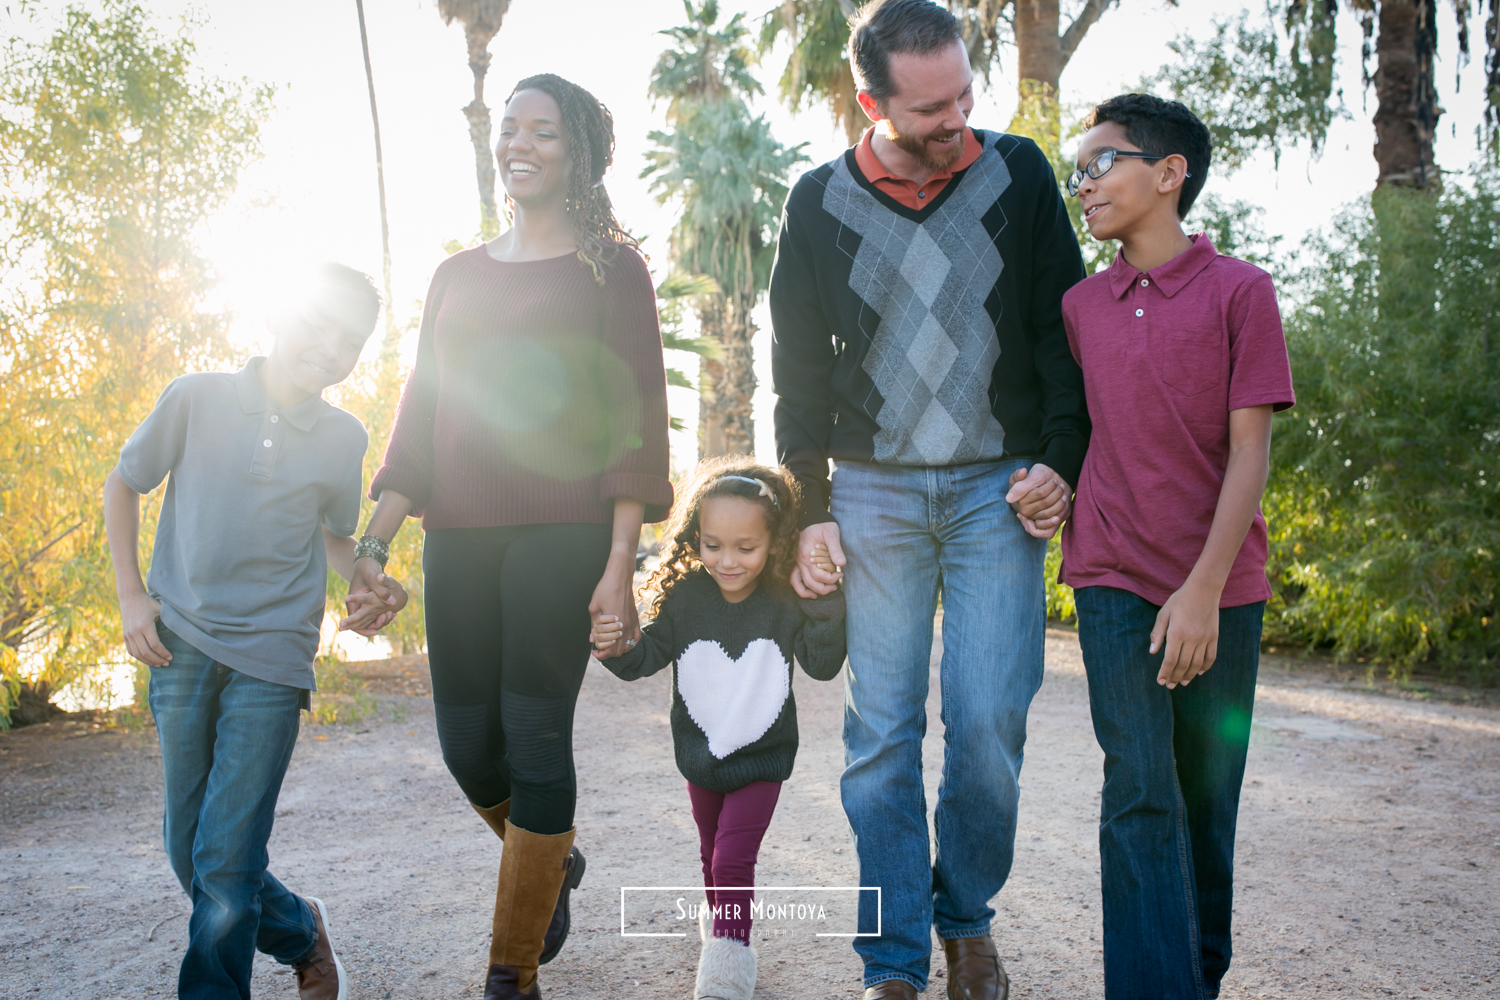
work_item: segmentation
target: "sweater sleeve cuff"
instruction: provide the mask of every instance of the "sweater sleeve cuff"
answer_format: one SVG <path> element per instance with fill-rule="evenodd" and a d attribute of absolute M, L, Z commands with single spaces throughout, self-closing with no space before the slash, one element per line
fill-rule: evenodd
<path fill-rule="evenodd" d="M 846 605 L 843 590 L 840 588 L 827 595 L 814 599 L 798 598 L 801 608 L 808 618 L 821 621 L 833 621 L 842 620 L 846 614 Z"/>
<path fill-rule="evenodd" d="M 1064 434 L 1053 437 L 1049 442 L 1040 461 L 1056 472 L 1073 488 L 1077 489 L 1082 466 L 1087 447 L 1087 441 L 1073 434 Z"/>
<path fill-rule="evenodd" d="M 609 502 L 621 498 L 640 501 L 645 505 L 644 522 L 655 523 L 665 519 L 672 505 L 674 494 L 671 482 L 665 478 L 643 473 L 630 473 L 618 472 L 604 474 L 600 479 L 600 501 Z"/>
<path fill-rule="evenodd" d="M 813 525 L 835 521 L 829 510 L 830 481 L 825 477 L 819 477 L 796 473 L 795 477 L 800 487 L 801 499 L 799 514 L 799 528 L 804 529 Z"/>
<path fill-rule="evenodd" d="M 428 501 L 430 484 L 427 477 L 421 476 L 410 470 L 390 465 L 383 465 L 372 479 L 368 496 L 373 501 L 378 502 L 382 492 L 388 489 L 406 496 L 412 503 L 412 508 L 408 516 L 421 517 Z"/>

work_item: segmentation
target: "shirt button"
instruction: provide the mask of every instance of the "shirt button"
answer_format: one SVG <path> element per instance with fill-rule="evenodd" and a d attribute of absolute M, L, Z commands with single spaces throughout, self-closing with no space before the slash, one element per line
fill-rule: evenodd
<path fill-rule="evenodd" d="M 1148 287 L 1150 283 L 1148 279 L 1142 278 L 1140 281 L 1140 287 Z M 273 420 L 275 419 L 273 416 Z"/>
<path fill-rule="evenodd" d="M 921 198 L 925 198 L 925 192 L 923 191 L 919 191 L 918 194 L 919 199 Z"/>
<path fill-rule="evenodd" d="M 263 446 L 270 449 L 273 445 L 272 439 L 265 439 L 263 442 Z"/>
<path fill-rule="evenodd" d="M 1139 318 L 1144 315 L 1144 310 L 1138 308 L 1135 312 L 1135 316 Z"/>
<path fill-rule="evenodd" d="M 270 421 L 274 424 L 279 422 L 279 415 L 274 414 L 270 417 Z"/>

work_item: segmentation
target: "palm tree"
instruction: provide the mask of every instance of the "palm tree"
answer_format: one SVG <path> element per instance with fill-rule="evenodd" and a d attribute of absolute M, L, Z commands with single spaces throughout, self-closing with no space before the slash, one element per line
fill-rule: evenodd
<path fill-rule="evenodd" d="M 857 10 L 853 0 L 787 0 L 764 16 L 759 42 L 761 54 L 766 53 L 783 33 L 791 38 L 792 50 L 777 89 L 783 102 L 793 113 L 816 102 L 826 102 L 836 125 L 843 128 L 849 146 L 859 141 L 868 121 L 856 98 L 857 91 L 847 53 L 848 22 Z"/>
<path fill-rule="evenodd" d="M 488 45 L 499 30 L 511 0 L 437 0 L 438 10 L 446 25 L 456 20 L 463 24 L 469 65 L 474 81 L 474 96 L 472 101 L 462 109 L 468 123 L 475 156 L 476 175 L 481 207 L 481 236 L 486 239 L 493 238 L 499 231 L 498 214 L 495 197 L 495 166 L 490 142 L 491 120 L 489 108 L 484 104 L 484 83 L 491 61 Z"/>
<path fill-rule="evenodd" d="M 377 106 L 364 12 L 363 0 L 356 0 L 356 6 L 372 117 L 379 206 L 381 226 L 383 283 L 386 333 L 382 345 L 382 356 L 394 353 L 399 345 L 399 333 L 396 327 L 393 310 L 390 241 L 383 168 L 383 160 Z"/>
<path fill-rule="evenodd" d="M 673 271 L 656 287 L 656 294 L 663 348 L 691 353 L 703 358 L 718 359 L 718 344 L 705 336 L 689 337 L 682 332 L 684 306 L 700 301 L 706 296 L 717 296 L 721 292 L 715 280 L 704 275 L 693 275 L 680 271 Z M 667 385 L 695 389 L 695 383 L 677 367 L 667 367 L 666 372 Z M 669 421 L 672 430 L 681 431 L 686 428 L 680 417 L 670 416 Z"/>
<path fill-rule="evenodd" d="M 755 391 L 752 308 L 768 284 L 775 234 L 791 167 L 804 159 L 800 146 L 787 149 L 774 139 L 763 116 L 752 118 L 744 99 L 761 91 L 748 69 L 754 58 L 744 41 L 747 31 L 738 15 L 719 28 L 717 0 L 683 1 L 689 24 L 662 32 L 677 43 L 657 61 L 649 93 L 658 100 L 667 100 L 670 131 L 654 131 L 648 136 L 656 145 L 641 176 L 652 178 L 651 189 L 661 203 L 676 202 L 682 211 L 670 239 L 671 262 L 678 273 L 711 277 L 719 293 L 696 296 L 700 335 L 717 345 L 716 355 L 700 357 L 699 455 L 754 452 L 753 396 Z"/>

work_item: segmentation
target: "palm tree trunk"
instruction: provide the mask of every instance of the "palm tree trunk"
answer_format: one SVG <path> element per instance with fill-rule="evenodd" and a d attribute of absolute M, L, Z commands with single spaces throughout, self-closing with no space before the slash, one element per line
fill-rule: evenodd
<path fill-rule="evenodd" d="M 1433 67 L 1436 53 L 1436 13 L 1434 0 L 1381 0 L 1378 13 L 1377 66 L 1374 81 L 1379 106 L 1374 117 L 1377 139 L 1373 152 L 1378 166 L 1378 186 L 1390 185 L 1419 188 L 1439 179 L 1434 162 L 1433 140 L 1439 112 Z"/>
<path fill-rule="evenodd" d="M 725 439 L 724 418 L 719 388 L 724 379 L 724 366 L 717 357 L 700 356 L 698 386 L 699 390 L 698 447 L 700 460 L 730 453 Z M 725 339 L 726 315 L 723 296 L 714 295 L 698 308 L 700 335 L 723 347 Z"/>
<path fill-rule="evenodd" d="M 1059 31 L 1060 19 L 1059 0 L 1015 0 L 1014 29 L 1017 51 L 1017 74 L 1020 82 L 1033 81 L 1049 88 L 1055 94 L 1058 89 L 1063 63 Z"/>
<path fill-rule="evenodd" d="M 732 310 L 725 331 L 721 356 L 722 372 L 716 393 L 722 429 L 725 453 L 753 455 L 755 448 L 753 402 L 757 381 L 755 377 L 752 340 L 756 327 L 749 316 L 753 301 L 737 303 L 738 308 Z"/>
<path fill-rule="evenodd" d="M 484 101 L 484 83 L 492 57 L 485 47 L 476 44 L 470 32 L 466 29 L 469 42 L 469 64 L 474 80 L 474 99 L 462 109 L 467 120 L 475 157 L 476 176 L 481 208 L 481 234 L 486 241 L 498 235 L 499 229 L 495 190 L 496 173 L 493 153 L 490 146 L 491 124 L 490 112 Z"/>
<path fill-rule="evenodd" d="M 853 146 L 860 142 L 864 132 L 871 123 L 857 101 L 857 88 L 851 69 L 846 61 L 843 68 L 839 92 L 836 98 L 835 117 L 843 124 L 846 134 L 847 145 Z"/>
<path fill-rule="evenodd" d="M 363 0 L 356 0 L 361 44 L 366 74 L 373 128 L 382 246 L 382 264 L 385 323 L 386 329 L 381 351 L 382 356 L 393 355 L 399 346 L 399 335 L 394 318 L 391 267 L 390 238 L 383 169 L 383 159 L 376 99 L 363 4 Z"/>

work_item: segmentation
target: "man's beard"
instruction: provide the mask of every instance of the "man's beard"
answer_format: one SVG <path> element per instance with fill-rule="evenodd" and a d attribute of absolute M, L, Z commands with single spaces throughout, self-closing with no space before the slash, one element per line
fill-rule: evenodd
<path fill-rule="evenodd" d="M 944 138 L 936 133 L 924 136 L 901 134 L 897 132 L 893 124 L 887 119 L 886 137 L 915 160 L 924 169 L 941 170 L 951 167 L 962 157 L 964 150 L 964 129 L 959 129 L 959 141 L 948 147 L 941 147 L 935 152 L 929 145 L 930 140 Z"/>

